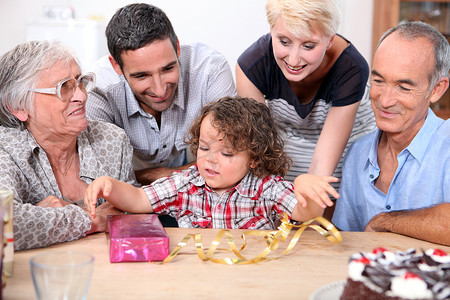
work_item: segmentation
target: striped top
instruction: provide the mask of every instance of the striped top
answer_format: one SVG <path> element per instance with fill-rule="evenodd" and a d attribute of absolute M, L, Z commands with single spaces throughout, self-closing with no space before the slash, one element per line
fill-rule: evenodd
<path fill-rule="evenodd" d="M 249 79 L 265 96 L 281 135 L 285 143 L 285 152 L 294 161 L 285 179 L 292 181 L 299 175 L 307 172 L 319 137 L 329 111 L 332 106 L 344 106 L 352 104 L 361 100 L 352 132 L 346 148 L 358 137 L 375 129 L 375 120 L 370 103 L 367 82 L 369 71 L 367 63 L 361 55 L 352 44 L 345 49 L 327 74 L 313 100 L 305 104 L 301 104 L 292 91 L 287 80 L 278 66 L 273 55 L 272 40 L 269 33 L 259 39 L 244 52 L 238 59 L 238 64 Z M 342 178 L 342 158 L 335 171 L 334 176 Z M 337 188 L 338 184 L 332 184 Z"/>

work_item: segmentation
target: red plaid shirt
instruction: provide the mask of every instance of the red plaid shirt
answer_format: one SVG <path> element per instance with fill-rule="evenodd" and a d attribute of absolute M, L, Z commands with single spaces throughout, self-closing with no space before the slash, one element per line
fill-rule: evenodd
<path fill-rule="evenodd" d="M 288 182 L 277 176 L 268 176 L 264 178 L 259 178 L 249 173 L 234 187 L 225 192 L 220 196 L 207 186 L 195 165 L 187 170 L 176 172 L 171 176 L 159 179 L 150 185 L 143 187 L 155 213 L 160 214 L 168 214 L 177 219 L 180 228 L 213 228 L 244 229 L 267 229 L 271 230 L 276 228 L 275 224 L 279 213 L 286 212 L 290 217 L 297 202 L 292 183 Z"/>

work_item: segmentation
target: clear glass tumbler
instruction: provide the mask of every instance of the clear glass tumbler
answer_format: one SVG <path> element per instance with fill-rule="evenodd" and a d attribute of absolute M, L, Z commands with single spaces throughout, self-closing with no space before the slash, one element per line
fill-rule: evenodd
<path fill-rule="evenodd" d="M 85 300 L 87 297 L 92 275 L 94 258 L 91 254 L 82 252 L 64 251 L 50 251 L 43 254 L 38 254 L 30 259 L 31 272 L 36 294 L 38 300 Z"/>

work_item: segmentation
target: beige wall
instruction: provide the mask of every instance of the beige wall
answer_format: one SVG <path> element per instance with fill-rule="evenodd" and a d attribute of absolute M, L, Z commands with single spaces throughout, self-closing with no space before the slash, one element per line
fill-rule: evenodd
<path fill-rule="evenodd" d="M 199 41 L 210 45 L 224 54 L 227 58 L 233 70 L 237 58 L 241 52 L 260 36 L 268 31 L 264 8 L 265 0 L 155 0 L 149 2 L 161 8 L 167 13 L 173 24 L 181 42 L 188 42 Z M 73 7 L 76 19 L 103 18 L 106 23 L 118 8 L 135 1 L 113 0 L 0 0 L 0 23 L 1 33 L 0 54 L 4 53 L 16 45 L 26 40 L 26 22 L 39 19 L 42 14 L 42 7 L 46 5 L 69 5 Z M 342 10 L 342 23 L 339 32 L 352 41 L 368 61 L 370 64 L 373 0 L 339 0 Z"/>

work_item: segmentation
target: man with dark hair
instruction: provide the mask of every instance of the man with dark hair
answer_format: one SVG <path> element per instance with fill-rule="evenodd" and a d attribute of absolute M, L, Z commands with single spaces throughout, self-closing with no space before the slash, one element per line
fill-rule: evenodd
<path fill-rule="evenodd" d="M 107 25 L 106 34 L 110 55 L 102 58 L 94 66 L 93 70 L 97 76 L 97 84 L 95 90 L 90 94 L 87 103 L 87 118 L 101 120 L 116 124 L 125 130 L 134 148 L 133 162 L 137 179 L 142 184 L 147 184 L 161 177 L 171 175 L 173 171 L 187 168 L 186 145 L 183 140 L 189 126 L 205 104 L 227 96 L 234 96 L 236 92 L 232 73 L 227 61 L 221 54 L 202 44 L 180 45 L 170 21 L 162 10 L 149 4 L 129 4 L 118 10 Z"/>
<path fill-rule="evenodd" d="M 401 23 L 385 33 L 378 45 L 373 61 L 370 95 L 378 129 L 355 141 L 347 153 L 344 162 L 342 183 L 333 221 L 340 229 L 354 231 L 383 231 L 397 233 L 450 246 L 450 120 L 445 121 L 437 117 L 429 107 L 430 103 L 437 102 L 449 86 L 450 48 L 446 38 L 430 25 L 420 22 Z"/>

